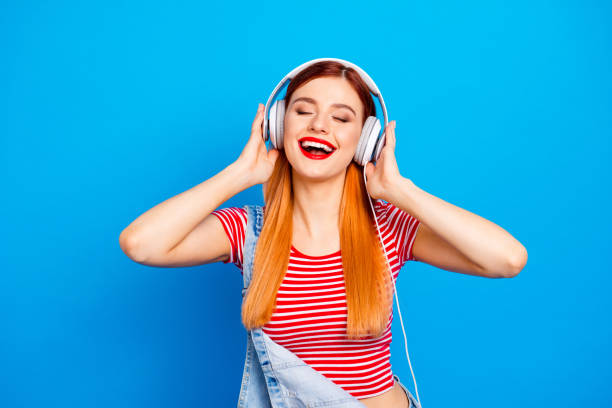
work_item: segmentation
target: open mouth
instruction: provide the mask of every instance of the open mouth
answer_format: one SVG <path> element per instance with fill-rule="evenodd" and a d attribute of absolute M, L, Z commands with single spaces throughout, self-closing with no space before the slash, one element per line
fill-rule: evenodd
<path fill-rule="evenodd" d="M 298 142 L 301 152 L 307 157 L 314 160 L 319 160 L 327 158 L 333 154 L 336 149 L 329 146 L 325 144 L 303 139 Z"/>

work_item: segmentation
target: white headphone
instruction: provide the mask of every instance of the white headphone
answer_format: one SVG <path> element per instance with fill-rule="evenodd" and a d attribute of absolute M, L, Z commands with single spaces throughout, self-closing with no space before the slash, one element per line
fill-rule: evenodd
<path fill-rule="evenodd" d="M 348 67 L 354 68 L 367 85 L 372 93 L 379 99 L 384 118 L 385 130 L 388 123 L 387 111 L 380 91 L 368 74 L 356 65 L 345 60 L 334 58 L 319 58 L 304 63 L 290 71 L 277 85 L 268 99 L 264 111 L 263 134 L 264 142 L 270 139 L 274 147 L 279 150 L 283 148 L 283 128 L 286 104 L 284 99 L 277 100 L 269 110 L 270 104 L 277 95 L 282 87 L 291 80 L 300 72 L 309 66 L 321 61 L 337 61 Z M 372 161 L 377 162 L 385 142 L 385 134 L 381 132 L 381 125 L 379 119 L 374 116 L 369 116 L 364 123 L 356 152 L 353 159 L 363 167 L 364 181 L 367 187 L 366 174 L 366 164 Z M 394 292 L 405 343 L 405 349 L 409 365 L 413 378 L 419 406 L 421 405 L 416 382 L 408 354 L 407 341 L 395 286 L 389 261 L 386 252 L 385 256 L 394 288 Z M 368 200 L 375 219 L 379 238 L 384 252 L 384 247 L 377 218 L 371 200 Z M 268 110 L 270 115 L 268 125 Z"/>
<path fill-rule="evenodd" d="M 265 106 L 264 112 L 263 133 L 264 142 L 270 139 L 274 147 L 278 150 L 283 149 L 284 131 L 284 119 L 286 106 L 286 102 L 283 98 L 278 100 L 270 107 L 271 103 L 277 95 L 282 87 L 291 80 L 299 73 L 309 66 L 321 61 L 335 61 L 352 68 L 356 70 L 357 72 L 367 85 L 372 93 L 379 99 L 383 112 L 385 129 L 388 122 L 386 108 L 382 96 L 375 83 L 366 72 L 353 63 L 343 60 L 335 58 L 319 58 L 307 62 L 295 68 L 280 81 L 270 96 Z M 385 138 L 384 133 L 381 136 L 381 125 L 379 119 L 374 116 L 369 116 L 364 123 L 354 159 L 359 164 L 363 166 L 368 162 L 377 160 L 384 145 Z M 268 121 L 268 112 L 269 114 L 269 124 Z"/>

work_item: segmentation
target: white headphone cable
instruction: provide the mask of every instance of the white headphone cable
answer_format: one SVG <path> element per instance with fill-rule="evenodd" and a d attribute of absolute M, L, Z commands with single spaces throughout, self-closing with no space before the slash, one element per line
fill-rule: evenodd
<path fill-rule="evenodd" d="M 391 275 L 391 280 L 393 284 L 394 289 L 394 293 L 402 330 L 404 338 L 405 346 L 405 350 L 409 365 L 410 370 L 412 375 L 415 387 L 415 391 L 419 405 L 421 405 L 417 386 L 416 381 L 411 364 L 409 356 L 406 336 L 404 328 L 403 321 L 399 304 L 395 283 L 385 247 L 382 239 L 380 230 L 376 214 L 372 204 L 372 200 L 368 192 L 368 201 L 372 210 L 375 220 L 379 237 L 388 267 L 389 272 Z M 366 163 L 363 167 L 364 182 L 367 190 Z M 399 276 L 399 270 L 398 273 Z"/>

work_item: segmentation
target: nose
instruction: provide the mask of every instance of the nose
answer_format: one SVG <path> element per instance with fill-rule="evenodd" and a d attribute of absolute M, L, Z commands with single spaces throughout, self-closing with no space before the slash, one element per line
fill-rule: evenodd
<path fill-rule="evenodd" d="M 320 115 L 314 114 L 312 119 L 310 123 L 309 130 L 316 132 L 327 133 L 328 131 L 328 124 L 324 116 L 325 115 Z"/>

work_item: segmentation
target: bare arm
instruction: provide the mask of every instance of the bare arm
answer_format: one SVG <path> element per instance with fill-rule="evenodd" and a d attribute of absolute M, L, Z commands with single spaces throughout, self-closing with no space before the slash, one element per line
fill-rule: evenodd
<path fill-rule="evenodd" d="M 138 217 L 126 228 L 122 232 L 119 239 L 121 248 L 131 258 L 138 262 L 144 262 L 155 254 L 168 254 L 180 243 L 213 211 L 227 200 L 250 186 L 245 173 L 238 162 L 234 162 L 212 177 L 188 190 L 166 200 L 150 209 Z"/>
<path fill-rule="evenodd" d="M 374 199 L 380 197 L 417 218 L 420 222 L 413 245 L 413 255 L 419 261 L 428 263 L 446 270 L 492 278 L 514 277 L 522 270 L 527 261 L 527 249 L 503 228 L 484 218 L 434 196 L 419 188 L 411 180 L 400 176 L 394 152 L 396 143 L 395 132 L 395 121 L 390 121 L 386 129 L 386 142 L 376 165 L 370 163 L 366 164 L 367 189 Z"/>
<path fill-rule="evenodd" d="M 262 137 L 263 105 L 259 104 L 258 111 L 252 125 L 250 138 L 237 160 L 214 176 L 190 189 L 166 200 L 142 214 L 120 233 L 119 242 L 122 249 L 129 257 L 137 262 L 155 266 L 185 266 L 194 265 L 227 259 L 231 248 L 220 221 L 211 213 L 224 202 L 238 193 L 254 185 L 266 182 L 272 173 L 279 152 L 275 149 L 267 150 Z"/>

